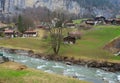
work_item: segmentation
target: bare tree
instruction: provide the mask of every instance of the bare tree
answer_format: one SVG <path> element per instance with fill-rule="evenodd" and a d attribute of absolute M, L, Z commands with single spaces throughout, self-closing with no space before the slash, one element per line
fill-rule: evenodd
<path fill-rule="evenodd" d="M 62 21 L 56 18 L 53 20 L 52 19 L 52 23 L 53 24 L 49 25 L 50 30 L 49 28 L 50 35 L 51 41 L 50 39 L 51 45 L 51 47 L 54 53 L 54 55 L 58 55 L 58 54 L 60 50 L 63 37 L 62 36 L 62 30 L 63 26 L 62 28 L 63 22 Z"/>

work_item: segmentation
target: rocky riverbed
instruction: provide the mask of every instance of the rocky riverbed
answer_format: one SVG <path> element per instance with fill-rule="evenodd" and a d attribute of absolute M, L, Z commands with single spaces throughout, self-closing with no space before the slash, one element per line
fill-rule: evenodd
<path fill-rule="evenodd" d="M 76 59 L 73 58 L 75 57 L 58 56 L 52 55 L 47 55 L 39 53 L 35 54 L 37 53 L 35 53 L 31 50 L 16 49 L 6 48 L 1 47 L 0 50 L 5 52 L 8 53 L 22 55 L 31 57 L 36 58 L 48 60 L 56 61 L 63 62 L 68 65 L 74 65 L 75 64 L 76 65 L 85 66 L 93 68 L 98 68 L 103 70 L 112 72 L 116 72 L 120 71 L 120 63 L 116 63 L 104 61 L 100 61 L 90 60 Z"/>

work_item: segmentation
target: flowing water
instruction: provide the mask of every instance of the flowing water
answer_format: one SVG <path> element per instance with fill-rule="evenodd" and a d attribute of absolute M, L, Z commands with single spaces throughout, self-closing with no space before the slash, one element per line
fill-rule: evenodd
<path fill-rule="evenodd" d="M 14 59 L 15 62 L 18 62 L 23 64 L 27 66 L 32 68 L 39 69 L 45 72 L 59 74 L 67 76 L 74 77 L 80 80 L 83 80 L 95 83 L 120 83 L 120 72 L 115 73 L 103 71 L 104 70 L 93 68 L 89 68 L 81 66 L 73 65 L 69 66 L 71 65 L 67 65 L 63 63 L 52 61 L 44 60 L 35 58 L 27 57 L 29 56 L 24 56 L 16 54 L 12 54 L 6 53 L 4 51 L 4 56 L 5 56 L 11 59 L 12 60 Z"/>

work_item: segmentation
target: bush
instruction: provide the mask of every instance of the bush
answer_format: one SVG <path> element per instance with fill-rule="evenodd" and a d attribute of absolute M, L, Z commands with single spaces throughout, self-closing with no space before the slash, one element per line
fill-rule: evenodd
<path fill-rule="evenodd" d="M 0 37 L 4 37 L 6 35 L 2 32 L 0 32 Z"/>

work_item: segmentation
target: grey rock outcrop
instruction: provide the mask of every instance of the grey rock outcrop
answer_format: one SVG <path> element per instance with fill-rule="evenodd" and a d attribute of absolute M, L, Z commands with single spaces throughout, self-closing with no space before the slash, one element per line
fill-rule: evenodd
<path fill-rule="evenodd" d="M 1 10 L 5 13 L 11 13 L 9 14 L 13 13 L 14 14 L 19 13 L 23 10 L 29 7 L 39 7 L 39 6 L 48 8 L 51 11 L 61 11 L 59 10 L 64 11 L 62 10 L 69 12 L 69 13 L 73 13 L 82 17 L 86 16 L 99 15 L 103 15 L 107 17 L 112 17 L 110 16 L 116 15 L 120 13 L 120 7 L 119 3 L 120 5 L 120 0 L 0 0 L 0 10 Z"/>
<path fill-rule="evenodd" d="M 8 62 L 10 60 L 8 58 L 4 56 L 0 56 L 0 63 Z"/>

